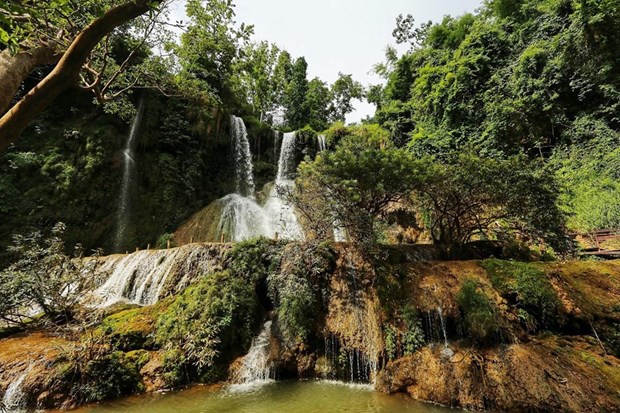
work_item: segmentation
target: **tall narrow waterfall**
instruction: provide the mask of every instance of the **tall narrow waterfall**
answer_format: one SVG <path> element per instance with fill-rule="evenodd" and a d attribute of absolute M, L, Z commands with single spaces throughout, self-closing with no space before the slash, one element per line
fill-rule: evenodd
<path fill-rule="evenodd" d="M 118 208 L 117 211 L 117 225 L 114 243 L 114 252 L 121 252 L 127 248 L 128 236 L 128 232 L 131 221 L 131 196 L 135 189 L 136 179 L 136 171 L 135 156 L 136 142 L 140 126 L 144 112 L 144 99 L 140 98 L 136 114 L 133 120 L 123 153 L 123 174 Z"/>
<path fill-rule="evenodd" d="M 270 193 L 269 198 L 264 207 L 271 219 L 275 235 L 280 238 L 293 239 L 303 239 L 304 235 L 296 217 L 293 205 L 286 199 L 286 195 L 294 189 L 294 183 L 292 179 L 296 169 L 295 139 L 296 135 L 294 132 L 284 134 L 279 157 L 277 178 L 274 186 Z"/>
<path fill-rule="evenodd" d="M 242 119 L 233 115 L 231 118 L 231 136 L 233 147 L 235 161 L 236 193 L 243 196 L 252 198 L 254 197 L 255 187 L 253 177 L 253 173 L 252 156 L 248 139 L 246 127 Z"/>
<path fill-rule="evenodd" d="M 318 141 L 319 151 L 323 151 L 327 150 L 326 142 L 326 138 L 325 135 L 318 135 Z"/>
<path fill-rule="evenodd" d="M 270 358 L 270 342 L 272 335 L 271 331 L 272 321 L 267 321 L 264 325 L 260 333 L 253 341 L 250 349 L 247 355 L 243 358 L 242 365 L 235 380 L 239 383 L 244 384 L 249 384 L 259 382 L 265 382 L 271 378 L 272 362 Z"/>
<path fill-rule="evenodd" d="M 295 155 L 295 143 L 296 132 L 290 132 L 284 134 L 282 142 L 278 165 L 277 180 L 281 181 L 291 179 L 296 168 Z"/>

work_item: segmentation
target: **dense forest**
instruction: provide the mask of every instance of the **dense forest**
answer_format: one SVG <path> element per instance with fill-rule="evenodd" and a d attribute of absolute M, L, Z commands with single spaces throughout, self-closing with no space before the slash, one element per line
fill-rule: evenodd
<path fill-rule="evenodd" d="M 620 0 L 485 0 L 476 11 L 435 22 L 417 22 L 408 9 L 394 19 L 393 42 L 372 69 L 382 82 L 365 85 L 346 72 L 331 83 L 309 75 L 313 63 L 255 35 L 253 25 L 238 21 L 233 0 L 186 0 L 186 22 L 171 20 L 172 0 L 0 0 L 0 387 L 0 412 L 63 408 L 200 383 L 252 383 L 275 379 L 324 379 L 368 384 L 386 393 L 404 392 L 419 400 L 474 410 L 568 412 L 620 410 L 620 269 L 615 259 L 620 255 Z M 345 122 L 360 100 L 376 106 L 374 114 L 356 123 Z M 402 404 L 379 412 L 405 411 Z"/>

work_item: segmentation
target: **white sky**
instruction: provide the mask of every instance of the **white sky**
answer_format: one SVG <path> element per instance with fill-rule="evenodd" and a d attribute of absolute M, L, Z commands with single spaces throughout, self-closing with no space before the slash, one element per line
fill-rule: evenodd
<path fill-rule="evenodd" d="M 310 79 L 316 76 L 329 83 L 336 81 L 339 72 L 350 74 L 364 85 L 380 83 L 380 79 L 370 72 L 374 64 L 383 61 L 385 47 L 389 44 L 395 44 L 391 34 L 395 26 L 395 20 L 398 14 L 413 14 L 417 25 L 429 20 L 440 21 L 444 15 L 458 15 L 473 11 L 481 5 L 482 0 L 235 0 L 237 21 L 255 25 L 255 40 L 265 40 L 276 43 L 281 48 L 288 50 L 294 58 L 304 56 L 308 64 L 308 75 Z M 356 111 L 347 117 L 347 122 L 356 122 L 374 113 L 374 105 L 356 101 Z M 171 18 L 175 20 L 186 20 L 184 12 L 184 0 L 176 0 Z"/>

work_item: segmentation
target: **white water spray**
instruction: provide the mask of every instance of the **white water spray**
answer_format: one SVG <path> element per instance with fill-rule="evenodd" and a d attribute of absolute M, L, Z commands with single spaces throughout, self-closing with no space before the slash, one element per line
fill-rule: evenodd
<path fill-rule="evenodd" d="M 318 135 L 318 141 L 319 151 L 323 151 L 327 150 L 326 142 L 326 138 L 325 135 Z"/>
<path fill-rule="evenodd" d="M 236 380 L 238 383 L 247 385 L 249 384 L 262 383 L 266 382 L 272 378 L 272 362 L 270 358 L 270 344 L 272 335 L 271 331 L 272 321 L 267 321 L 264 325 L 259 335 L 255 337 L 247 354 L 243 359 L 241 368 L 238 373 Z"/>
<path fill-rule="evenodd" d="M 122 252 L 127 246 L 127 234 L 131 219 L 131 196 L 134 191 L 136 180 L 136 168 L 135 157 L 136 141 L 144 113 L 144 99 L 140 98 L 136 114 L 133 120 L 124 151 L 123 152 L 123 175 L 120 194 L 119 204 L 117 212 L 117 226 L 114 243 L 114 252 Z"/>

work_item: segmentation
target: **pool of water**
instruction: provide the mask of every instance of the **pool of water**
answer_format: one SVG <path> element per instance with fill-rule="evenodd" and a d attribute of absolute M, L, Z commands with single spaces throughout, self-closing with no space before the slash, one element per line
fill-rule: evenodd
<path fill-rule="evenodd" d="M 312 381 L 304 382 L 273 382 L 250 386 L 235 386 L 216 389 L 198 386 L 183 391 L 155 394 L 130 398 L 115 402 L 78 409 L 78 413 L 106 413 L 110 412 L 121 413 L 170 413 L 174 412 L 193 413 L 316 413 L 445 413 L 453 410 L 417 402 L 404 395 L 387 395 L 373 390 L 369 385 L 349 385 L 336 382 Z"/>

